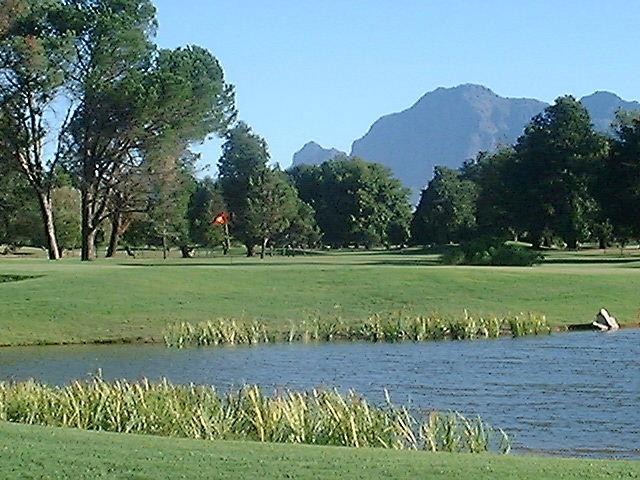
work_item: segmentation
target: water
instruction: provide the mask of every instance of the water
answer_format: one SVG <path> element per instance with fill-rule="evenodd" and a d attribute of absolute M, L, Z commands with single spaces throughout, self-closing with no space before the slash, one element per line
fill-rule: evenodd
<path fill-rule="evenodd" d="M 167 378 L 176 383 L 211 384 L 222 390 L 247 384 L 260 384 L 268 389 L 287 388 L 307 390 L 316 387 L 336 387 L 341 390 L 355 389 L 375 402 L 383 402 L 386 387 L 395 403 L 409 404 L 416 409 L 456 410 L 468 415 L 479 415 L 494 426 L 503 428 L 513 439 L 514 451 L 553 454 L 618 458 L 640 458 L 640 330 L 626 330 L 608 334 L 585 332 L 536 337 L 468 342 L 444 342 L 388 344 L 304 344 L 176 350 L 154 345 L 108 345 L 0 348 L 0 380 L 34 378 L 51 384 L 63 384 L 73 379 L 86 378 L 101 369 L 105 379 Z"/>

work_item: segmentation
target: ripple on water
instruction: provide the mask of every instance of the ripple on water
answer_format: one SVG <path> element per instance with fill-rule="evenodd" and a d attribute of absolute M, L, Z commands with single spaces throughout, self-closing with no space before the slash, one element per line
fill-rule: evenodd
<path fill-rule="evenodd" d="M 640 458 L 637 447 L 640 433 L 640 330 L 624 330 L 611 335 L 588 332 L 577 332 L 539 337 L 469 342 L 447 342 L 388 344 L 360 344 L 270 345 L 250 347 L 174 350 L 152 345 L 97 345 L 53 347 L 24 347 L 0 349 L 0 379 L 20 380 L 32 377 L 48 383 L 63 384 L 73 379 L 87 377 L 102 368 L 104 378 L 153 379 L 166 377 L 173 382 L 211 384 L 223 390 L 253 382 L 269 389 L 279 388 L 309 389 L 320 386 L 357 390 L 376 402 L 383 402 L 386 387 L 395 402 L 409 404 L 416 409 L 456 410 L 468 415 L 478 415 L 507 431 L 514 438 L 514 451 L 582 456 Z"/>

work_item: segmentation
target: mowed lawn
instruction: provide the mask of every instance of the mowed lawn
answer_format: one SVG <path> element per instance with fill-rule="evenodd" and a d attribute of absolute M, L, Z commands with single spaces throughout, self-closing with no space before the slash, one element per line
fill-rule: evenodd
<path fill-rule="evenodd" d="M 461 315 L 465 308 L 474 314 L 501 314 L 531 311 L 545 314 L 553 325 L 589 322 L 600 307 L 608 307 L 624 325 L 638 324 L 640 305 L 640 261 L 638 257 L 595 254 L 563 254 L 550 256 L 551 263 L 531 268 L 509 267 L 452 267 L 439 265 L 436 256 L 413 253 L 361 252 L 287 257 L 276 256 L 265 259 L 226 258 L 162 259 L 150 258 L 101 260 L 83 264 L 73 257 L 56 263 L 36 258 L 0 258 L 0 289 L 0 345 L 148 339 L 160 339 L 163 328 L 169 323 L 179 321 L 195 322 L 223 317 L 257 319 L 285 330 L 290 323 L 315 317 L 339 317 L 348 322 L 361 321 L 376 313 L 386 315 L 398 312 L 415 315 L 437 312 L 448 315 Z M 11 275 L 34 277 L 17 281 Z"/>
<path fill-rule="evenodd" d="M 560 478 L 569 480 L 614 479 L 640 479 L 640 462 L 609 461 L 464 454 L 452 454 L 331 447 L 176 439 L 125 434 L 115 434 L 46 427 L 17 425 L 0 422 L 0 478 L 15 479 L 117 479 L 156 480 L 183 478 L 193 479 L 222 479 L 279 478 L 312 479 L 322 478 L 343 479 L 434 479 L 449 480 L 465 478 L 479 480 L 507 479 L 555 480 Z"/>

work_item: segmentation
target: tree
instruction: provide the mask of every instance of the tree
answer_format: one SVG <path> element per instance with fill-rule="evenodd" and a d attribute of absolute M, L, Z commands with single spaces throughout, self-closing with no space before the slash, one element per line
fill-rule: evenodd
<path fill-rule="evenodd" d="M 151 234 L 161 240 L 164 258 L 166 258 L 169 247 L 174 245 L 179 247 L 184 258 L 192 257 L 191 241 L 189 235 L 188 208 L 190 199 L 195 189 L 195 180 L 193 174 L 195 163 L 198 156 L 189 151 L 185 150 L 177 163 L 170 158 L 165 160 L 168 165 L 173 165 L 173 169 L 163 168 L 163 175 L 156 175 L 152 177 L 149 208 L 147 212 Z M 163 159 L 154 159 L 156 162 Z"/>
<path fill-rule="evenodd" d="M 74 51 L 73 46 L 74 37 L 66 4 L 59 0 L 1 0 L 0 5 L 0 159 L 22 174 L 27 180 L 38 203 L 44 229 L 44 236 L 50 259 L 59 259 L 60 255 L 53 216 L 52 194 L 55 170 L 63 154 L 62 135 L 73 108 L 66 97 L 67 81 L 73 70 Z M 50 153 L 45 146 L 47 140 L 56 140 L 57 146 Z M 67 113 L 63 120 L 57 113 L 61 109 L 66 109 Z"/>
<path fill-rule="evenodd" d="M 38 203 L 33 194 L 33 190 L 24 176 L 19 172 L 11 168 L 5 163 L 0 163 L 0 244 L 8 245 L 10 249 L 23 245 L 42 246 L 44 241 L 44 233 L 42 228 L 41 217 Z"/>
<path fill-rule="evenodd" d="M 81 226 L 80 217 L 81 203 L 80 192 L 71 186 L 60 186 L 53 190 L 52 195 L 54 210 L 54 220 L 61 256 L 64 251 L 79 248 L 81 244 Z"/>
<path fill-rule="evenodd" d="M 555 103 L 533 118 L 515 145 L 516 163 L 513 171 L 515 192 L 520 198 L 514 214 L 518 221 L 520 229 L 527 232 L 533 244 L 538 246 L 545 235 L 554 234 L 561 236 L 570 248 L 575 249 L 579 241 L 588 239 L 593 234 L 593 227 L 599 215 L 598 206 L 593 193 L 593 181 L 606 155 L 607 143 L 604 137 L 594 131 L 587 110 L 571 96 L 557 98 Z"/>
<path fill-rule="evenodd" d="M 75 0 L 83 33 L 75 44 L 79 55 L 76 89 L 79 105 L 74 114 L 69 131 L 70 168 L 75 174 L 82 193 L 82 215 L 83 233 L 82 260 L 95 257 L 94 239 L 100 224 L 112 214 L 110 207 L 122 208 L 121 185 L 136 172 L 144 168 L 145 159 L 153 150 L 172 149 L 175 143 L 182 148 L 193 142 L 202 141 L 210 134 L 223 132 L 235 115 L 233 89 L 225 83 L 222 70 L 216 59 L 206 50 L 195 46 L 170 50 L 157 50 L 151 41 L 156 28 L 155 9 L 149 0 Z"/>
<path fill-rule="evenodd" d="M 640 202 L 640 116 L 619 112 L 616 128 L 616 137 L 612 140 L 609 154 L 598 185 L 599 199 L 603 207 L 604 217 L 610 221 L 613 234 L 624 244 L 629 238 L 640 238 L 640 215 L 636 207 Z"/>
<path fill-rule="evenodd" d="M 253 133 L 247 124 L 240 122 L 228 132 L 219 164 L 219 175 L 223 196 L 231 214 L 231 233 L 245 244 L 248 256 L 253 256 L 255 245 L 260 245 L 262 259 L 270 241 L 288 228 L 299 211 L 298 196 L 296 189 L 288 182 L 287 178 L 280 170 L 268 168 L 269 156 L 266 143 L 263 138 Z"/>
<path fill-rule="evenodd" d="M 260 242 L 253 213 L 249 199 L 252 192 L 252 186 L 266 169 L 269 158 L 266 141 L 252 132 L 251 127 L 240 121 L 236 126 L 228 131 L 222 148 L 223 152 L 218 165 L 220 183 L 224 199 L 232 216 L 230 228 L 233 235 L 245 244 L 248 256 L 253 256 L 255 244 Z"/>
<path fill-rule="evenodd" d="M 476 208 L 477 190 L 476 186 L 472 181 L 463 179 L 458 171 L 445 167 L 436 167 L 433 178 L 422 192 L 420 200 L 412 220 L 411 227 L 412 241 L 417 244 L 427 244 L 432 243 L 441 244 L 464 240 L 470 236 L 476 225 Z"/>
<path fill-rule="evenodd" d="M 281 171 L 267 168 L 260 172 L 251 183 L 248 194 L 248 206 L 245 217 L 251 225 L 256 239 L 260 240 L 260 257 L 264 258 L 266 249 L 271 239 L 287 230 L 300 211 L 300 202 L 296 190 L 288 181 L 286 177 Z"/>
<path fill-rule="evenodd" d="M 198 181 L 194 192 L 190 197 L 187 216 L 189 221 L 189 230 L 192 241 L 199 245 L 212 247 L 222 244 L 226 251 L 226 241 L 224 230 L 219 226 L 211 224 L 217 215 L 228 210 L 224 200 L 220 183 L 208 177 Z"/>
<path fill-rule="evenodd" d="M 475 203 L 476 230 L 479 235 L 491 237 L 507 238 L 517 238 L 520 233 L 516 227 L 518 220 L 514 213 L 518 210 L 517 204 L 521 199 L 513 185 L 515 158 L 515 152 L 512 147 L 501 149 L 494 153 L 481 152 L 473 161 L 465 163 L 460 170 L 460 179 L 472 181 L 476 185 L 477 195 Z"/>
<path fill-rule="evenodd" d="M 315 167 L 301 166 L 290 170 L 289 175 L 299 192 L 302 199 L 315 210 L 317 223 L 323 235 L 323 241 L 331 246 L 338 247 L 353 245 L 360 245 L 370 248 L 377 245 L 403 244 L 407 240 L 410 217 L 410 205 L 408 199 L 408 192 L 386 167 L 357 158 L 349 158 L 340 156 Z"/>
<path fill-rule="evenodd" d="M 296 201 L 296 212 L 292 215 L 288 227 L 277 234 L 273 240 L 276 245 L 284 247 L 299 248 L 311 247 L 319 243 L 322 237 L 322 235 L 315 221 L 315 212 L 311 206 L 298 198 Z"/>

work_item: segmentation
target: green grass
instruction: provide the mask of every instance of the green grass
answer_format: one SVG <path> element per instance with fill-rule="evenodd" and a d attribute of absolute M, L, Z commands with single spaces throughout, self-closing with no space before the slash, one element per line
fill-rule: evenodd
<path fill-rule="evenodd" d="M 360 252 L 260 259 L 230 258 L 161 259 L 151 258 L 101 260 L 86 265 L 73 258 L 54 263 L 38 258 L 0 258 L 0 275 L 32 276 L 36 278 L 0 283 L 0 344 L 21 344 L 108 341 L 123 339 L 161 339 L 161 333 L 168 324 L 181 321 L 198 322 L 223 317 L 258 320 L 276 329 L 286 330 L 290 323 L 312 318 L 341 318 L 346 322 L 362 322 L 372 314 L 388 315 L 400 311 L 408 315 L 422 315 L 434 312 L 459 316 L 465 308 L 474 315 L 508 314 L 530 311 L 545 314 L 552 325 L 590 322 L 601 307 L 607 307 L 625 325 L 637 324 L 639 320 L 640 258 L 612 250 L 605 255 L 596 252 L 550 253 L 551 263 L 536 267 L 450 267 L 438 265 L 437 256 L 417 253 Z"/>
<path fill-rule="evenodd" d="M 210 386 L 175 385 L 167 381 L 155 382 L 144 380 L 137 382 L 126 381 L 106 382 L 99 377 L 87 382 L 77 381 L 63 387 L 54 387 L 32 381 L 17 383 L 0 382 L 0 420 L 31 425 L 55 426 L 121 433 L 140 433 L 171 437 L 214 440 L 250 440 L 266 442 L 417 450 L 478 453 L 494 452 L 509 453 L 510 440 L 502 430 L 494 430 L 478 417 L 468 418 L 456 412 L 412 412 L 408 408 L 392 404 L 389 398 L 384 406 L 371 404 L 357 392 L 351 391 L 343 395 L 333 390 L 314 390 L 310 392 L 283 391 L 268 396 L 257 386 L 249 386 L 221 395 Z"/>
<path fill-rule="evenodd" d="M 375 479 L 379 478 L 448 480 L 466 478 L 477 480 L 512 479 L 550 480 L 635 479 L 640 478 L 640 462 L 609 461 L 440 453 L 433 454 L 420 452 L 272 444 L 248 442 L 190 440 L 126 434 L 115 434 L 46 427 L 26 426 L 0 422 L 0 479 L 103 479 L 158 480 L 183 478 L 194 480 L 259 478 L 268 479 L 329 479 Z"/>

